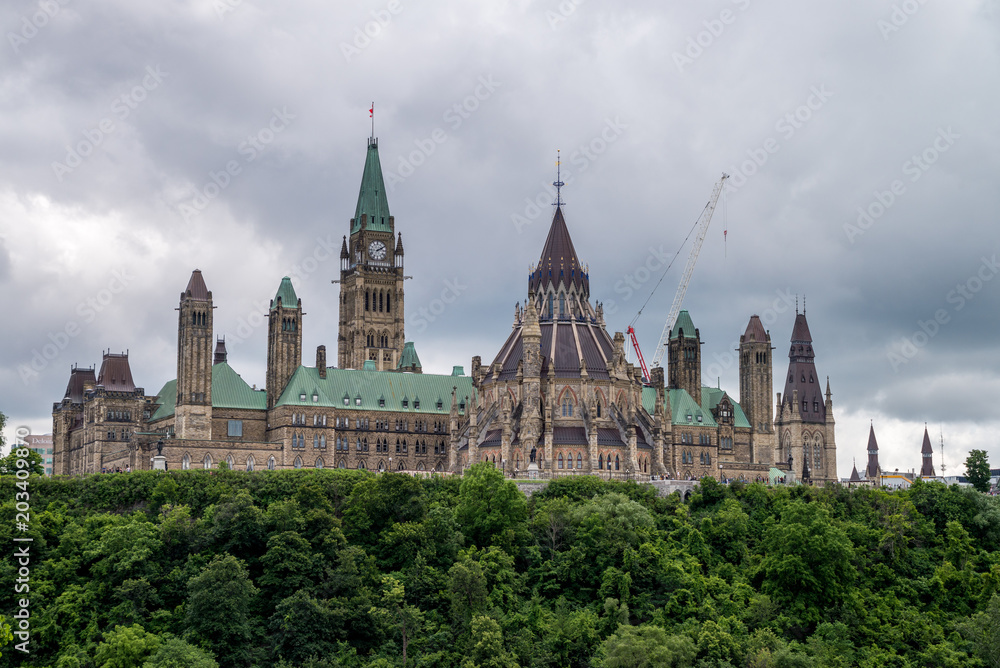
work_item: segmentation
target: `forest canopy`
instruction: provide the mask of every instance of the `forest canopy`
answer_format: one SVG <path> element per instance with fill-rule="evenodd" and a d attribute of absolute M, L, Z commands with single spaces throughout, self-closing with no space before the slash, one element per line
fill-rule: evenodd
<path fill-rule="evenodd" d="M 2 475 L 3 541 L 30 536 L 30 592 L 3 587 L 0 611 L 9 625 L 21 598 L 30 599 L 30 653 L 22 654 L 8 636 L 0 664 L 62 668 L 195 667 L 502 668 L 533 667 L 650 668 L 664 666 L 1000 666 L 1000 501 L 972 490 L 918 481 L 905 491 L 703 482 L 690 499 L 657 496 L 652 486 L 583 476 L 557 479 L 529 498 L 487 463 L 459 477 L 417 478 L 401 474 L 337 470 L 152 472 L 30 479 L 30 526 L 23 533 L 15 528 L 17 477 Z M 19 566 L 11 549 L 1 564 L 5 584 L 16 581 Z"/>

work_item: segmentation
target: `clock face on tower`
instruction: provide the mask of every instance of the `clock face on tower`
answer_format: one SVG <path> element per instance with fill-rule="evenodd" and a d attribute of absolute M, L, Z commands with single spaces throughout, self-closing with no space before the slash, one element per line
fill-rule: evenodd
<path fill-rule="evenodd" d="M 368 248 L 369 255 L 372 259 L 379 260 L 385 259 L 386 255 L 386 245 L 381 241 L 372 241 Z"/>

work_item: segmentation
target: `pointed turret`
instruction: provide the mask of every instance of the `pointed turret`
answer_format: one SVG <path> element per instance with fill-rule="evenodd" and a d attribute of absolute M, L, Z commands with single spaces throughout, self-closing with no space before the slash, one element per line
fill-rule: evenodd
<path fill-rule="evenodd" d="M 268 409 L 274 407 L 294 372 L 301 364 L 302 324 L 303 313 L 301 299 L 297 297 L 290 278 L 286 276 L 282 278 L 274 298 L 270 303 L 267 357 L 267 377 L 266 384 Z"/>
<path fill-rule="evenodd" d="M 351 234 L 363 228 L 363 222 L 365 229 L 371 231 L 385 231 L 392 232 L 389 210 L 378 151 L 378 140 L 372 137 L 368 141 L 368 147 L 355 216 L 352 220 Z"/>
<path fill-rule="evenodd" d="M 180 298 L 184 299 L 188 299 L 200 301 L 211 301 L 211 294 L 208 290 L 201 271 L 196 268 L 192 273 L 185 291 Z"/>
<path fill-rule="evenodd" d="M 589 277 L 584 273 L 571 239 L 561 208 L 557 207 L 536 269 L 531 275 L 529 282 L 529 289 L 537 293 L 544 294 L 550 286 L 557 290 L 561 281 L 566 290 L 572 285 L 589 297 Z"/>
<path fill-rule="evenodd" d="M 694 400 L 696 404 L 701 405 L 701 381 L 700 332 L 694 325 L 687 310 L 681 310 L 671 331 L 668 343 L 668 365 L 669 387 L 673 389 L 684 389 Z"/>
<path fill-rule="evenodd" d="M 868 454 L 868 464 L 866 468 L 866 479 L 873 480 L 877 478 L 881 475 L 881 470 L 878 458 L 878 453 L 879 449 L 874 431 L 873 424 L 870 428 L 867 450 Z"/>
<path fill-rule="evenodd" d="M 857 470 L 856 465 L 856 461 L 853 467 L 849 482 L 854 483 L 858 483 L 862 481 Z"/>
<path fill-rule="evenodd" d="M 797 409 L 804 423 L 824 423 L 826 419 L 826 405 L 818 379 L 818 375 L 815 368 L 812 340 L 805 314 L 797 313 L 791 338 L 791 346 L 789 352 L 789 366 L 783 395 L 787 403 L 797 390 Z"/>
<path fill-rule="evenodd" d="M 755 433 L 771 433 L 771 418 L 773 414 L 771 401 L 772 393 L 772 361 L 771 354 L 772 348 L 769 334 L 764 328 L 758 315 L 752 315 L 749 321 L 745 333 L 741 336 L 739 349 L 740 391 L 740 403 Z"/>
<path fill-rule="evenodd" d="M 922 464 L 920 476 L 923 478 L 928 477 L 935 477 L 935 473 L 932 461 L 933 452 L 927 428 L 925 423 L 925 429 L 923 437 L 923 441 L 921 450 L 922 460 Z"/>

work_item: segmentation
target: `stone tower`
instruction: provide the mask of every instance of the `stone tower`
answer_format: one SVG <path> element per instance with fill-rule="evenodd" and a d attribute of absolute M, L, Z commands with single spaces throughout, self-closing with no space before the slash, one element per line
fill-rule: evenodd
<path fill-rule="evenodd" d="M 805 313 L 796 313 L 789 352 L 789 363 L 783 395 L 779 395 L 775 427 L 779 435 L 779 441 L 775 456 L 775 461 L 786 462 L 792 457 L 795 474 L 804 476 L 808 473 L 813 482 L 837 481 L 835 430 L 832 396 L 828 379 L 824 396 L 816 368 L 811 335 Z"/>
<path fill-rule="evenodd" d="M 289 380 L 301 363 L 302 327 L 302 310 L 301 299 L 297 297 L 289 277 L 283 277 L 275 297 L 270 304 L 268 328 L 267 370 L 266 385 L 268 410 L 274 407 Z"/>
<path fill-rule="evenodd" d="M 758 316 L 754 314 L 750 319 L 746 331 L 740 338 L 739 357 L 740 383 L 740 404 L 751 426 L 751 452 L 752 462 L 771 457 L 774 446 L 772 387 L 772 347 L 769 333 L 764 328 Z"/>
<path fill-rule="evenodd" d="M 668 346 L 669 368 L 669 389 L 684 389 L 693 398 L 697 405 L 701 406 L 701 391 L 702 383 L 701 378 L 700 333 L 694 326 L 687 310 L 681 310 L 675 324 L 670 333 Z"/>
<path fill-rule="evenodd" d="M 404 326 L 403 250 L 401 234 L 395 232 L 394 218 L 390 215 L 379 158 L 377 138 L 370 138 L 355 215 L 351 220 L 349 238 L 345 236 L 341 252 L 339 333 L 338 340 L 338 367 L 360 369 L 366 360 L 374 361 L 378 370 L 396 370 L 402 356 L 405 341 Z"/>
<path fill-rule="evenodd" d="M 212 404 L 211 385 L 213 354 L 213 312 L 212 293 L 208 291 L 200 270 L 195 269 L 192 274 L 186 289 L 181 295 L 179 309 L 177 375 L 177 393 L 175 413 L 175 432 L 177 439 L 211 439 Z"/>

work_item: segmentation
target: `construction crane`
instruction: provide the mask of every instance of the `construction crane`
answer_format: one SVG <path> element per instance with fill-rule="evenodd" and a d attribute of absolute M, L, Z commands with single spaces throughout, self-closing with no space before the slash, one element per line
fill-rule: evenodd
<path fill-rule="evenodd" d="M 699 222 L 698 232 L 689 255 L 681 280 L 653 358 L 653 367 L 658 367 L 668 346 L 670 333 L 677 319 L 693 273 L 694 268 L 720 195 L 723 189 L 725 181 L 729 178 L 729 174 L 723 173 L 713 190 L 712 194 L 701 215 Z"/>

